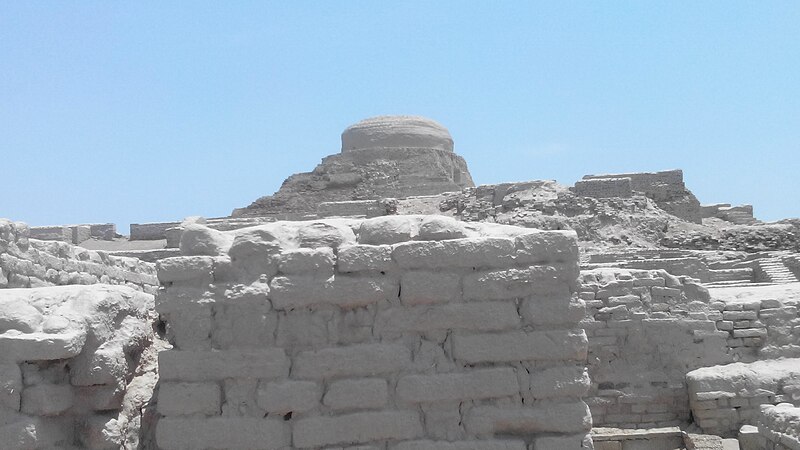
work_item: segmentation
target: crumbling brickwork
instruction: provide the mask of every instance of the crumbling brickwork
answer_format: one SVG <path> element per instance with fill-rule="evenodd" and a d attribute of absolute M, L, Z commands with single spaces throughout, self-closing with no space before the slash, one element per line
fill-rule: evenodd
<path fill-rule="evenodd" d="M 587 339 L 578 323 L 584 316 L 584 303 L 576 296 L 578 271 L 576 236 L 571 232 L 546 232 L 487 224 L 466 224 L 439 216 L 397 216 L 358 221 L 283 222 L 221 233 L 195 224 L 184 231 L 180 245 L 185 256 L 159 261 L 158 274 L 164 290 L 157 296 L 157 308 L 165 320 L 174 349 L 160 353 L 161 388 L 157 406 L 162 415 L 157 428 L 157 442 L 163 449 L 216 448 L 329 448 L 361 444 L 363 449 L 546 449 L 577 449 L 590 447 L 591 417 L 583 398 L 589 385 L 586 363 Z"/>

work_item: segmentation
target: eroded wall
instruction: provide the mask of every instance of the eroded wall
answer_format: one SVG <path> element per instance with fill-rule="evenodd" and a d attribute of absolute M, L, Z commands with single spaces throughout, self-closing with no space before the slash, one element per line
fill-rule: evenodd
<path fill-rule="evenodd" d="M 157 441 L 163 449 L 214 448 L 326 448 L 359 444 L 364 449 L 576 449 L 589 447 L 590 412 L 582 399 L 590 383 L 586 371 L 587 335 L 577 324 L 585 314 L 584 303 L 576 296 L 578 271 L 576 236 L 571 232 L 546 232 L 487 224 L 466 224 L 439 216 L 397 216 L 358 221 L 335 220 L 273 224 L 221 233 L 195 224 L 185 230 L 180 244 L 185 256 L 159 261 L 158 275 L 164 289 L 157 297 L 157 309 L 166 321 L 173 349 L 160 354 L 161 381 Z"/>
<path fill-rule="evenodd" d="M 123 285 L 139 291 L 154 293 L 158 286 L 154 265 L 134 258 L 113 256 L 100 251 L 91 251 L 62 242 L 29 239 L 30 230 L 27 224 L 0 219 L 0 288 L 21 288 L 72 285 L 79 284 L 83 285 L 98 284 Z"/>

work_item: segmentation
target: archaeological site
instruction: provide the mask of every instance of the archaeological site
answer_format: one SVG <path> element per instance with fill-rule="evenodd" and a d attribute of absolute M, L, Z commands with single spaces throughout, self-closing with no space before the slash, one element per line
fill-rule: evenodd
<path fill-rule="evenodd" d="M 176 217 L 174 222 L 132 224 L 124 237 L 114 224 L 78 224 L 38 227 L 0 218 L 0 449 L 91 449 L 610 450 L 800 450 L 800 218 L 762 223 L 752 205 L 702 204 L 677 170 L 585 176 L 570 186 L 542 180 L 476 186 L 447 129 L 433 120 L 409 116 L 382 116 L 359 121 L 341 133 L 341 152 L 325 157 L 310 171 L 289 176 L 277 192 L 232 209 L 230 217 Z"/>

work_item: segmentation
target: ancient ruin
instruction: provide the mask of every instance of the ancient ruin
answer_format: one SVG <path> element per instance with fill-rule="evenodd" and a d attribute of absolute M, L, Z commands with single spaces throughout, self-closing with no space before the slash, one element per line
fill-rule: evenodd
<path fill-rule="evenodd" d="M 1 447 L 12 449 L 290 449 L 473 450 L 800 449 L 800 218 L 767 223 L 755 219 L 753 205 L 701 204 L 677 170 L 585 176 L 570 186 L 542 180 L 476 186 L 447 129 L 430 119 L 408 116 L 382 116 L 359 122 L 342 132 L 340 153 L 325 157 L 313 171 L 290 176 L 276 193 L 218 218 L 189 217 L 170 222 L 132 224 L 129 236 L 121 236 L 114 224 L 80 224 L 37 227 L 0 219 L 0 378 L 2 389 Z"/>

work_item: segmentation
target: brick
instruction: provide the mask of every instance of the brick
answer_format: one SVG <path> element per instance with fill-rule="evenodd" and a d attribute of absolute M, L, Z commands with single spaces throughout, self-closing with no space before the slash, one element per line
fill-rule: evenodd
<path fill-rule="evenodd" d="M 591 383 L 586 368 L 581 366 L 560 366 L 531 372 L 529 389 L 532 396 L 537 399 L 555 397 L 584 397 L 587 393 Z"/>
<path fill-rule="evenodd" d="M 573 297 L 564 295 L 565 296 L 555 296 L 533 297 L 525 299 L 520 306 L 520 313 L 526 322 L 535 325 L 567 325 L 576 324 L 586 317 L 586 306 L 583 302 Z"/>
<path fill-rule="evenodd" d="M 533 450 L 588 450 L 593 448 L 597 450 L 596 443 L 593 447 L 591 435 L 585 434 L 575 434 L 577 435 L 561 436 L 548 436 L 536 437 L 533 442 Z"/>
<path fill-rule="evenodd" d="M 569 262 L 578 260 L 577 233 L 571 231 L 540 231 L 523 234 L 515 238 L 516 254 L 517 263 Z"/>
<path fill-rule="evenodd" d="M 220 380 L 227 378 L 257 378 L 266 379 L 288 377 L 290 362 L 282 349 L 266 349 L 262 350 L 191 351 L 166 350 L 159 353 L 159 375 L 161 380 L 201 381 Z"/>
<path fill-rule="evenodd" d="M 66 384 L 62 385 L 46 384 L 40 384 L 27 387 L 22 391 L 21 400 L 21 411 L 26 414 L 41 416 L 53 416 L 61 414 L 72 407 L 74 399 L 71 385 Z"/>
<path fill-rule="evenodd" d="M 525 442 L 520 440 L 477 440 L 475 441 L 462 441 L 458 442 L 436 441 L 412 441 L 402 442 L 393 447 L 394 450 L 526 450 Z"/>
<path fill-rule="evenodd" d="M 675 298 L 680 298 L 681 290 L 677 288 L 654 286 L 651 290 L 651 296 L 657 296 Z"/>
<path fill-rule="evenodd" d="M 176 348 L 183 350 L 211 350 L 211 336 L 213 328 L 212 312 L 212 308 L 211 304 L 190 303 L 181 308 L 162 313 L 168 325 L 167 331 L 171 341 L 174 342 Z"/>
<path fill-rule="evenodd" d="M 271 450 L 287 448 L 291 446 L 291 433 L 289 423 L 282 420 L 276 420 L 253 418 L 175 418 L 167 417 L 159 420 L 156 429 L 156 441 L 160 449 L 170 450 L 219 449 L 242 450 Z"/>
<path fill-rule="evenodd" d="M 410 411 L 383 411 L 358 413 L 329 417 L 315 417 L 298 420 L 294 425 L 293 436 L 293 443 L 296 448 L 312 448 L 328 445 L 365 443 L 381 440 L 405 440 L 418 438 L 423 435 L 423 427 L 418 413 Z"/>
<path fill-rule="evenodd" d="M 729 311 L 725 310 L 727 311 L 723 311 L 723 319 L 732 321 L 743 320 L 757 320 L 759 314 L 755 311 Z"/>
<path fill-rule="evenodd" d="M 21 393 L 23 386 L 22 375 L 18 364 L 10 363 L 2 363 L 0 366 L 0 408 L 5 408 L 14 411 L 20 411 L 20 406 Z"/>
<path fill-rule="evenodd" d="M 402 377 L 398 381 L 396 391 L 399 399 L 405 402 L 420 403 L 474 399 L 494 398 L 514 395 L 519 393 L 519 382 L 513 369 L 509 368 L 473 370 L 466 373 L 452 373 L 432 375 L 410 375 Z"/>
<path fill-rule="evenodd" d="M 453 342 L 454 358 L 468 363 L 524 361 L 529 360 L 582 360 L 586 358 L 587 350 L 587 338 L 584 330 L 567 331 L 561 330 L 527 332 L 519 331 L 500 334 L 485 334 L 463 335 L 455 334 Z"/>
<path fill-rule="evenodd" d="M 392 247 L 388 245 L 381 245 L 377 246 L 369 245 L 353 245 L 340 247 L 338 251 L 337 267 L 338 271 L 343 273 L 365 271 L 388 271 L 394 268 L 395 265 L 391 257 L 392 251 Z"/>
<path fill-rule="evenodd" d="M 440 272 L 416 271 L 410 271 L 403 274 L 400 283 L 400 297 L 403 304 L 409 306 L 424 304 L 456 302 L 461 299 L 461 279 L 460 275 L 454 273 Z"/>
<path fill-rule="evenodd" d="M 509 302 L 479 302 L 481 303 L 454 304 L 431 306 L 424 305 L 407 308 L 392 308 L 378 312 L 376 319 L 375 330 L 376 336 L 388 332 L 396 332 L 413 331 L 422 332 L 438 330 L 471 330 L 480 331 L 503 330 L 517 328 L 520 323 L 520 317 L 514 304 Z"/>
<path fill-rule="evenodd" d="M 542 266 L 534 266 L 522 269 L 514 268 L 473 273 L 463 277 L 463 295 L 466 300 L 478 299 L 483 300 L 489 300 L 508 299 L 526 297 L 533 295 L 562 294 L 569 293 L 575 290 L 578 272 L 577 264 L 556 263 L 552 265 Z"/>
<path fill-rule="evenodd" d="M 321 396 L 321 391 L 320 387 L 317 383 L 308 381 L 285 381 L 281 382 L 273 382 L 261 383 L 257 391 L 257 405 L 268 412 L 285 414 L 291 412 L 304 412 L 316 408 L 319 404 Z"/>
<path fill-rule="evenodd" d="M 185 383 L 165 382 L 160 385 L 158 396 L 158 410 L 162 415 L 167 416 L 200 414 L 209 415 L 219 415 L 221 404 L 221 389 L 217 383 Z"/>
<path fill-rule="evenodd" d="M 336 381 L 331 383 L 323 399 L 323 403 L 327 406 L 336 410 L 353 409 L 367 409 L 380 408 L 386 405 L 388 398 L 388 389 L 386 380 L 377 378 L 369 378 L 365 379 L 352 379 Z"/>
<path fill-rule="evenodd" d="M 358 375 L 375 375 L 397 371 L 411 363 L 411 353 L 409 349 L 403 346 L 395 344 L 360 344 L 350 346 L 302 352 L 295 357 L 292 376 L 301 379 L 321 379 L 339 376 Z"/>
<path fill-rule="evenodd" d="M 47 333 L 33 333 L 19 334 L 3 333 L 0 337 L 0 361 L 7 362 L 13 362 L 69 359 L 78 355 L 83 348 L 86 338 L 85 329 L 68 332 L 51 334 Z"/>
<path fill-rule="evenodd" d="M 516 251 L 514 241 L 506 238 L 487 237 L 438 241 L 408 242 L 395 245 L 392 256 L 401 268 L 423 268 L 427 269 L 461 267 L 467 268 L 500 267 L 511 265 Z"/>
<path fill-rule="evenodd" d="M 330 247 L 324 247 L 320 248 L 304 248 L 285 250 L 277 257 L 279 272 L 289 275 L 297 274 L 329 275 L 333 273 L 335 258 L 333 251 Z"/>
<path fill-rule="evenodd" d="M 345 308 L 352 308 L 366 306 L 380 301 L 398 297 L 399 289 L 398 281 L 387 277 L 378 275 L 373 277 L 340 275 L 325 279 L 311 276 L 296 275 L 287 277 L 282 276 L 274 277 L 270 284 L 270 297 L 273 307 L 277 310 L 283 310 L 330 304 Z"/>
<path fill-rule="evenodd" d="M 751 329 L 737 329 L 733 330 L 733 338 L 743 338 L 756 337 L 767 338 L 767 330 L 764 328 L 753 328 Z"/>
<path fill-rule="evenodd" d="M 194 280 L 198 282 L 207 284 L 213 281 L 214 259 L 208 256 L 181 256 L 177 257 L 165 258 L 156 262 L 157 275 L 160 282 L 165 283 Z"/>
<path fill-rule="evenodd" d="M 559 433 L 569 433 L 588 432 L 591 428 L 591 416 L 587 405 L 581 401 L 577 402 L 544 404 L 522 408 L 503 408 L 491 406 L 476 406 L 467 415 L 465 422 L 467 432 L 480 436 L 489 436 L 497 434 Z"/>

